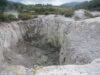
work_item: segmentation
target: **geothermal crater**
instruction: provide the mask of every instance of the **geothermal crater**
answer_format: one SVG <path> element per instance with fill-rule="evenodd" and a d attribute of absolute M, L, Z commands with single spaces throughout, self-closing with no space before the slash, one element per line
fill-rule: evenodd
<path fill-rule="evenodd" d="M 79 64 L 77 65 L 84 64 L 92 63 L 90 62 L 97 58 L 100 58 L 100 21 L 100 17 L 78 21 L 73 20 L 75 19 L 70 18 L 66 18 L 62 16 L 49 15 L 47 16 L 38 16 L 38 18 L 35 18 L 31 20 L 14 22 L 8 23 L 2 23 L 0 26 L 0 64 L 11 65 L 21 65 L 27 67 L 34 67 L 35 65 L 42 66 L 55 65 L 74 64 Z"/>
<path fill-rule="evenodd" d="M 0 62 L 1 64 L 14 65 L 22 65 L 28 67 L 33 67 L 35 65 L 47 66 L 48 65 L 56 65 L 60 64 L 59 57 L 60 59 L 60 51 L 62 44 L 64 41 L 64 33 L 63 33 L 66 26 L 65 27 L 66 23 L 64 20 L 65 18 L 63 17 L 64 19 L 59 19 L 63 16 L 56 17 L 53 15 L 49 16 L 39 16 L 39 18 L 36 18 L 31 20 L 8 23 L 1 24 L 1 34 L 0 34 L 2 37 L 0 38 L 1 40 L 1 55 Z M 71 19 L 68 21 L 70 25 Z M 42 18 L 43 17 L 45 18 Z"/>

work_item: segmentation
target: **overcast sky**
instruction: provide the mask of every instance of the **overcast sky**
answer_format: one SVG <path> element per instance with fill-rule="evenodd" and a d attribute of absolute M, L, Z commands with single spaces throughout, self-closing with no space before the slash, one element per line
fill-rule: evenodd
<path fill-rule="evenodd" d="M 74 2 L 78 2 L 87 1 L 89 0 L 10 0 L 8 1 L 20 2 L 26 4 L 48 4 L 46 3 L 50 4 L 55 5 L 60 5 L 64 3 Z"/>

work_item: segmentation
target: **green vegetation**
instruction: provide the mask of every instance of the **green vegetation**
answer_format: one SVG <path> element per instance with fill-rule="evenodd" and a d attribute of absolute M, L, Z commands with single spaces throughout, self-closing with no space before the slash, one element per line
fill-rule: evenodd
<path fill-rule="evenodd" d="M 95 15 L 97 16 L 93 16 L 96 17 L 100 17 L 100 15 Z"/>
<path fill-rule="evenodd" d="M 39 4 L 37 5 L 31 5 L 27 6 L 26 11 L 23 11 L 29 13 L 30 13 L 34 15 L 43 15 L 54 14 L 58 15 L 58 14 L 62 15 L 66 15 L 66 17 L 68 13 L 68 17 L 72 15 L 73 14 L 73 10 L 72 12 L 73 8 L 67 7 L 69 8 L 65 7 L 60 7 L 49 5 L 43 5 Z"/>
<path fill-rule="evenodd" d="M 33 15 L 25 13 L 23 14 L 19 14 L 19 19 L 24 20 L 32 19 L 33 17 Z"/>
<path fill-rule="evenodd" d="M 10 14 L 9 15 L 7 14 L 0 14 L 0 22 L 8 22 L 18 20 L 16 17 Z"/>
<path fill-rule="evenodd" d="M 96 10 L 100 11 L 100 0 L 92 0 L 90 1 L 86 1 L 76 6 L 76 9 L 83 9 L 92 10 Z"/>
<path fill-rule="evenodd" d="M 7 0 L 0 0 L 0 12 L 1 14 L 4 10 L 7 4 Z"/>
<path fill-rule="evenodd" d="M 64 11 L 63 14 L 65 17 L 72 17 L 74 13 L 73 9 L 68 9 Z"/>
<path fill-rule="evenodd" d="M 26 5 L 19 3 L 17 3 L 5 0 L 1 0 L 0 3 L 0 20 L 1 22 L 6 21 L 4 22 L 12 21 L 16 20 L 16 16 L 15 18 L 14 16 L 9 14 L 10 15 L 4 14 L 3 13 L 6 7 L 6 11 L 9 11 L 9 9 L 12 10 L 17 10 L 19 13 L 19 15 L 17 19 L 21 20 L 25 20 L 30 19 L 35 17 L 33 16 L 38 17 L 34 15 L 47 15 L 51 14 L 60 15 L 64 15 L 66 17 L 72 17 L 74 13 L 74 10 L 79 9 L 95 10 L 100 10 L 100 0 L 96 0 L 86 1 L 82 3 L 79 3 L 81 4 L 74 6 L 76 7 L 67 7 L 53 6 L 49 4 L 45 5 L 40 4 L 32 5 Z M 90 12 L 86 11 L 85 10 L 85 15 L 90 18 L 90 17 L 94 17 L 93 16 Z M 76 16 L 75 18 L 77 19 L 81 19 L 80 18 Z"/>
<path fill-rule="evenodd" d="M 73 8 L 68 7 L 70 8 L 63 7 L 59 7 L 50 5 L 43 5 L 39 4 L 35 5 L 25 5 L 18 3 L 14 3 L 8 2 L 7 6 L 9 6 L 5 9 L 17 10 L 19 13 L 18 20 L 26 20 L 31 19 L 37 17 L 36 15 L 45 15 L 54 14 L 59 15 L 63 15 L 67 17 L 72 17 L 74 10 L 73 12 Z M 3 22 L 3 21 L 8 22 L 8 17 L 6 14 L 3 14 L 1 18 L 0 16 L 0 21 Z M 14 20 L 10 19 L 10 15 L 9 17 L 9 21 L 12 21 L 17 19 L 12 19 Z M 5 15 L 7 18 L 7 19 L 5 19 Z"/>
<path fill-rule="evenodd" d="M 94 16 L 88 11 L 83 12 L 85 13 L 85 17 L 86 16 L 89 18 L 93 18 Z"/>
<path fill-rule="evenodd" d="M 80 20 L 81 18 L 79 16 L 75 16 L 75 20 Z"/>

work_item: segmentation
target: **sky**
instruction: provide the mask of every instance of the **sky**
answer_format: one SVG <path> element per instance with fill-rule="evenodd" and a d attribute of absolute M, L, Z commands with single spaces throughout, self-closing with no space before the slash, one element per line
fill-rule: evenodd
<path fill-rule="evenodd" d="M 8 1 L 20 2 L 28 5 L 29 4 L 48 4 L 46 3 L 50 4 L 55 5 L 60 5 L 64 3 L 76 2 L 89 1 L 87 0 L 10 0 Z"/>

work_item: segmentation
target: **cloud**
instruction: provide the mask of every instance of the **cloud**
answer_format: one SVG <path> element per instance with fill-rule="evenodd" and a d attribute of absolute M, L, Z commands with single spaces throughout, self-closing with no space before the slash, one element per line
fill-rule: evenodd
<path fill-rule="evenodd" d="M 83 1 L 87 1 L 85 0 L 9 0 L 11 1 L 20 2 L 26 4 L 48 4 L 46 3 L 56 5 L 60 5 L 64 3 L 74 2 L 77 1 L 82 2 Z"/>

